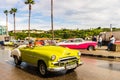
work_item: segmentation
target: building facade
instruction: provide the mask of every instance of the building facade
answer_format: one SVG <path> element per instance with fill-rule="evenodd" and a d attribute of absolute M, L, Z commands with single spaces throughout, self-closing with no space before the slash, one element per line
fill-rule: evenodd
<path fill-rule="evenodd" d="M 6 26 L 1 26 L 0 24 L 0 41 L 4 41 L 7 34 L 7 33 L 6 30 L 7 32 Z"/>
<path fill-rule="evenodd" d="M 6 30 L 7 32 L 6 27 L 7 26 L 0 26 L 0 35 L 6 35 L 7 34 Z"/>

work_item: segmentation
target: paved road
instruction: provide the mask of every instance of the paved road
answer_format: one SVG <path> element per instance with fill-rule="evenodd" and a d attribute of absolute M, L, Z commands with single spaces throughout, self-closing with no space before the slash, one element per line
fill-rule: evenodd
<path fill-rule="evenodd" d="M 8 50 L 0 50 L 0 80 L 120 80 L 120 62 L 114 61 L 107 61 L 89 58 L 87 57 L 82 57 L 82 59 L 84 63 L 83 65 L 79 67 L 73 72 L 69 72 L 65 74 L 65 72 L 55 73 L 50 74 L 47 78 L 43 78 L 40 76 L 39 75 L 39 71 L 38 73 L 37 68 L 25 63 L 22 63 L 22 65 L 17 67 L 15 66 L 12 58 L 8 56 L 10 56 L 10 55 Z"/>

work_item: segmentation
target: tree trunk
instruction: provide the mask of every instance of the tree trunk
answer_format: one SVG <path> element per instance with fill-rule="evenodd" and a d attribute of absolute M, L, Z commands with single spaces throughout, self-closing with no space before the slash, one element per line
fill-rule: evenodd
<path fill-rule="evenodd" d="M 6 36 L 8 36 L 8 14 L 6 14 Z"/>
<path fill-rule="evenodd" d="M 52 40 L 54 40 L 54 36 L 53 23 L 53 0 L 51 0 L 51 22 L 52 34 Z"/>
<path fill-rule="evenodd" d="M 31 11 L 31 4 L 29 4 L 29 16 L 28 27 L 28 36 L 30 40 L 30 23 Z"/>
<path fill-rule="evenodd" d="M 16 29 L 15 18 L 15 14 L 13 14 L 14 22 L 14 36 L 16 40 Z"/>

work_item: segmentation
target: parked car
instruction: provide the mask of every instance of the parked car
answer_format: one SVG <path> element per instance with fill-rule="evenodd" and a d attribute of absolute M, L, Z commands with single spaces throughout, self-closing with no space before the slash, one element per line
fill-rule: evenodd
<path fill-rule="evenodd" d="M 26 45 L 30 42 L 23 40 L 14 40 L 13 42 L 13 46 L 16 47 L 20 46 L 21 45 Z"/>
<path fill-rule="evenodd" d="M 36 40 L 35 43 L 35 45 L 42 46 L 40 45 L 45 45 L 45 44 L 44 40 Z"/>
<path fill-rule="evenodd" d="M 91 50 L 95 50 L 96 46 L 97 46 L 97 42 L 93 41 L 86 41 L 81 38 L 77 38 L 73 39 L 69 39 L 62 42 L 57 43 L 57 45 L 70 48 L 73 49 L 84 49 Z"/>
<path fill-rule="evenodd" d="M 13 44 L 13 42 L 11 41 L 4 41 L 4 45 L 7 46 L 12 46 Z"/>
<path fill-rule="evenodd" d="M 80 58 L 81 54 L 78 50 L 73 50 L 71 49 L 58 46 L 37 46 L 30 48 L 32 47 L 28 47 L 24 45 L 23 45 L 19 46 L 20 47 L 14 49 L 11 51 L 11 55 L 14 59 L 14 61 L 16 65 L 20 65 L 22 61 L 23 62 L 27 62 L 38 67 L 39 71 L 42 76 L 46 76 L 48 73 L 49 72 L 55 72 L 64 70 L 68 71 L 66 70 L 73 70 L 78 67 L 78 66 L 82 64 L 82 62 Z"/>
<path fill-rule="evenodd" d="M 4 46 L 4 41 L 0 41 L 0 46 Z"/>

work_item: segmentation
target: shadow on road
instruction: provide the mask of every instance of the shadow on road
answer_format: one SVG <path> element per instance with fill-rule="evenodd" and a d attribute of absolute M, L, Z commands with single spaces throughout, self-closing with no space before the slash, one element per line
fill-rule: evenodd
<path fill-rule="evenodd" d="M 53 80 L 53 79 L 50 78 L 56 78 L 54 80 L 61 80 L 64 78 L 64 80 L 77 80 L 77 76 L 75 71 L 69 70 L 71 71 L 66 71 L 54 72 L 51 73 L 50 71 L 49 73 L 45 78 L 45 79 L 48 78 L 48 80 L 51 79 L 49 80 Z M 41 78 L 43 78 L 39 73 L 38 68 L 24 62 L 19 66 L 16 66 L 16 68 L 17 68 L 32 75 L 37 76 Z M 58 79 L 58 78 L 59 78 L 60 79 Z"/>

